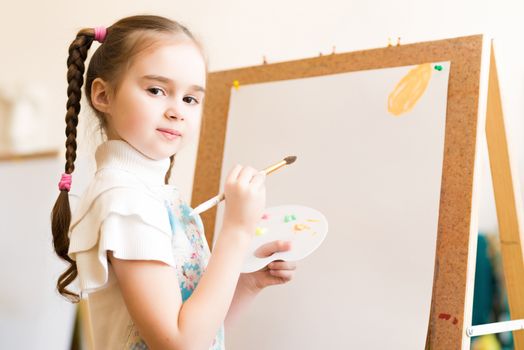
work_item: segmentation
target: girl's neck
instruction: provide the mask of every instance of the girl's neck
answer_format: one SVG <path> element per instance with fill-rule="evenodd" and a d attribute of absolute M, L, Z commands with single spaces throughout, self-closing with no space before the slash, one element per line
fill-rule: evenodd
<path fill-rule="evenodd" d="M 140 178 L 144 182 L 150 185 L 160 185 L 164 184 L 164 179 L 170 164 L 170 159 L 166 158 L 161 160 L 154 160 L 145 156 L 124 140 L 107 140 L 99 146 L 96 151 L 95 156 L 98 171 L 105 168 L 109 168 L 118 169 L 129 172 Z"/>

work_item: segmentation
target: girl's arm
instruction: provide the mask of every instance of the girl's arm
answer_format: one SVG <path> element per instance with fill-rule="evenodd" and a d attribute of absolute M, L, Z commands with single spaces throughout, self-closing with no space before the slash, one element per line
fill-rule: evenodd
<path fill-rule="evenodd" d="M 176 271 L 170 266 L 161 262 L 138 260 L 124 260 L 109 256 L 119 283 L 126 306 L 140 333 L 150 349 L 181 349 L 185 350 L 200 349 L 208 349 L 225 318 L 235 291 L 246 251 L 249 247 L 256 224 L 263 211 L 265 200 L 264 175 L 255 175 L 257 170 L 250 168 L 241 169 L 238 165 L 227 178 L 226 185 L 226 208 L 223 227 L 217 240 L 206 270 L 192 294 L 183 304 L 182 301 Z"/>
<path fill-rule="evenodd" d="M 226 329 L 232 326 L 239 317 L 247 308 L 257 296 L 261 290 L 257 288 L 252 289 L 248 283 L 245 283 L 245 275 L 241 274 L 237 284 L 233 298 L 225 320 L 225 325 Z"/>
<path fill-rule="evenodd" d="M 141 335 L 151 349 L 208 349 L 225 317 L 233 296 L 244 257 L 243 251 L 249 246 L 249 239 L 242 239 L 242 233 L 233 231 L 223 231 L 217 242 L 206 271 L 190 297 L 182 304 L 181 296 L 176 271 L 170 266 L 161 262 L 137 260 L 122 260 L 111 257 L 111 261 L 121 289 L 127 308 Z"/>

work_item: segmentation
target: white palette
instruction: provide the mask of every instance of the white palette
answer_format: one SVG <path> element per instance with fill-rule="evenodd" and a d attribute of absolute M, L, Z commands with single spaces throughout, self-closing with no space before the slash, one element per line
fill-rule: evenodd
<path fill-rule="evenodd" d="M 244 264 L 242 272 L 247 273 L 257 271 L 273 261 L 277 260 L 292 261 L 297 261 L 306 257 L 319 247 L 327 235 L 328 227 L 328 222 L 324 215 L 316 210 L 308 207 L 295 205 L 285 205 L 267 208 L 264 215 L 258 224 L 257 230 Z M 276 240 L 292 241 L 292 246 L 289 251 L 276 253 L 268 257 L 262 258 L 255 256 L 255 252 L 263 245 Z"/>

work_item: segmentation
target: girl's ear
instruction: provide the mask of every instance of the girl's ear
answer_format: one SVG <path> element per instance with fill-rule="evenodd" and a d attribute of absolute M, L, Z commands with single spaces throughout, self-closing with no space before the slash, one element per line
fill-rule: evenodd
<path fill-rule="evenodd" d="M 104 81 L 100 78 L 96 78 L 92 83 L 91 90 L 91 100 L 94 108 L 100 112 L 104 113 L 108 113 L 110 104 L 109 101 L 109 85 Z"/>

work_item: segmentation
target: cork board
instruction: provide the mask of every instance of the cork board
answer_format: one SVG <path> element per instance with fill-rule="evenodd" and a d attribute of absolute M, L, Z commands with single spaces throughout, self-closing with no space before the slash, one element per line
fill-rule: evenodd
<path fill-rule="evenodd" d="M 237 79 L 243 85 L 336 74 L 341 73 L 420 64 L 426 62 L 451 61 L 446 117 L 443 165 L 434 278 L 427 347 L 434 349 L 460 348 L 464 342 L 464 331 L 471 321 L 471 268 L 468 264 L 468 256 L 476 256 L 470 239 L 472 210 L 473 180 L 481 72 L 481 62 L 483 43 L 482 35 L 461 38 L 325 56 L 314 58 L 211 73 L 208 80 L 207 94 L 196 166 L 192 202 L 193 207 L 219 192 L 220 178 L 232 82 Z M 215 209 L 202 214 L 208 242 L 212 242 L 216 211 Z"/>

